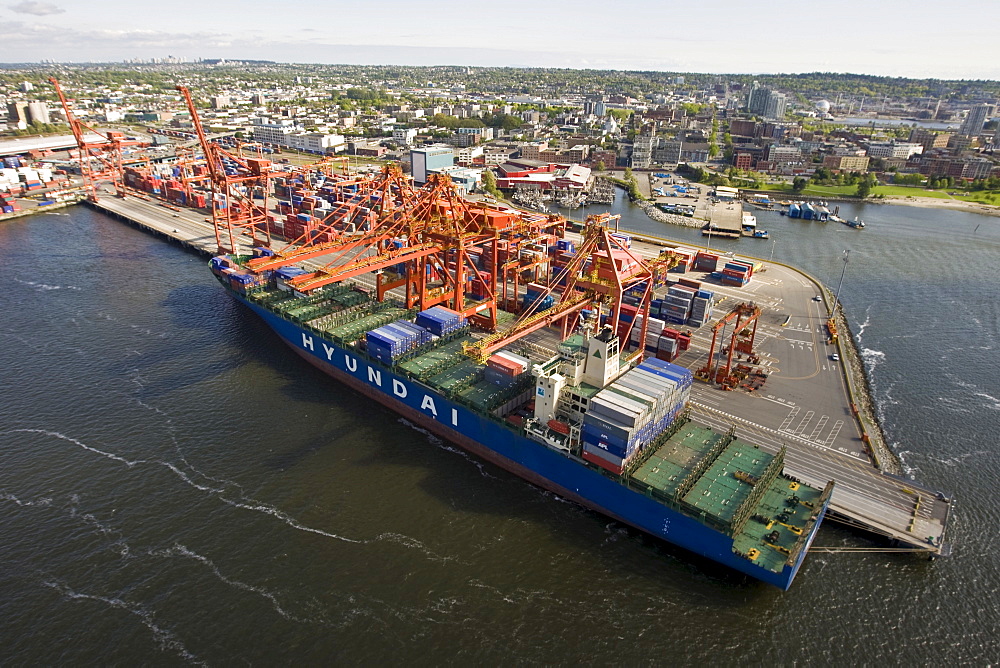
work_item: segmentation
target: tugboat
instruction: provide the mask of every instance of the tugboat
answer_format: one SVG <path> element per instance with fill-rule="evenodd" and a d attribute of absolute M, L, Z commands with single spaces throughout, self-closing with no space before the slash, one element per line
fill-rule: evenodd
<path fill-rule="evenodd" d="M 865 227 L 864 221 L 859 219 L 856 215 L 852 221 L 846 221 L 846 224 L 852 228 L 861 229 Z"/>

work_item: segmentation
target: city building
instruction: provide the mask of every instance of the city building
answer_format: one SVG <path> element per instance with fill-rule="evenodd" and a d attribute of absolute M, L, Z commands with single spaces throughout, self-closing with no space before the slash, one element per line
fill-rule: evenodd
<path fill-rule="evenodd" d="M 15 127 L 22 129 L 26 128 L 28 124 L 35 123 L 50 123 L 50 112 L 45 102 L 28 102 L 19 101 L 9 103 L 7 107 L 9 119 Z"/>
<path fill-rule="evenodd" d="M 870 160 L 869 156 L 839 155 L 830 155 L 824 157 L 823 166 L 828 169 L 843 171 L 848 171 L 867 172 Z"/>
<path fill-rule="evenodd" d="M 801 150 L 797 147 L 785 145 L 773 144 L 767 148 L 766 159 L 767 161 L 779 164 L 784 163 L 798 163 L 802 162 L 803 158 Z"/>
<path fill-rule="evenodd" d="M 398 128 L 393 130 L 393 141 L 402 145 L 409 146 L 413 144 L 418 132 L 417 128 Z"/>
<path fill-rule="evenodd" d="M 785 114 L 787 102 L 787 98 L 783 93 L 771 92 L 767 99 L 762 115 L 767 119 L 782 119 Z"/>
<path fill-rule="evenodd" d="M 940 157 L 930 157 L 923 160 L 919 167 L 919 172 L 932 177 L 949 176 L 953 178 L 970 180 L 990 178 L 995 164 L 985 158 L 975 157 L 962 158 Z"/>
<path fill-rule="evenodd" d="M 654 143 L 656 143 L 656 137 L 652 135 L 640 135 L 635 138 L 633 143 L 630 163 L 632 168 L 644 169 L 650 167 L 652 160 L 652 151 Z"/>
<path fill-rule="evenodd" d="M 483 149 L 483 160 L 485 165 L 499 165 L 508 161 L 518 150 L 508 147 L 486 145 Z"/>
<path fill-rule="evenodd" d="M 925 153 L 935 148 L 946 148 L 948 145 L 948 141 L 953 134 L 945 132 L 935 132 L 921 128 L 914 128 L 911 132 L 907 141 L 922 145 Z"/>
<path fill-rule="evenodd" d="M 474 191 L 481 182 L 482 169 L 469 169 L 458 166 L 449 166 L 434 170 L 430 173 L 446 175 L 449 177 L 461 195 L 466 195 Z"/>
<path fill-rule="evenodd" d="M 590 165 L 596 168 L 600 162 L 603 165 L 605 169 L 613 169 L 617 164 L 617 154 L 615 151 L 605 150 L 593 151 L 590 156 Z"/>
<path fill-rule="evenodd" d="M 546 191 L 554 190 L 561 191 L 579 191 L 586 187 L 591 174 L 591 168 L 579 165 L 561 165 L 521 159 L 500 165 L 498 169 L 497 186 L 504 189 L 525 188 Z"/>
<path fill-rule="evenodd" d="M 974 104 L 960 127 L 958 134 L 967 137 L 976 137 L 981 133 L 985 124 L 989 117 L 994 111 L 994 105 L 990 104 Z"/>
<path fill-rule="evenodd" d="M 302 127 L 296 125 L 292 120 L 282 120 L 275 123 L 270 123 L 259 120 L 253 127 L 254 140 L 266 144 L 281 146 L 314 153 L 336 153 L 346 150 L 346 143 L 342 135 L 319 132 L 305 132 Z"/>
<path fill-rule="evenodd" d="M 664 138 L 658 138 L 652 149 L 652 161 L 654 164 L 661 165 L 670 169 L 675 169 L 682 159 L 683 145 L 683 140 L 668 140 Z"/>
<path fill-rule="evenodd" d="M 429 174 L 436 170 L 453 166 L 455 161 L 454 149 L 450 146 L 442 145 L 436 145 L 427 147 L 411 149 L 410 154 L 411 169 L 414 182 L 418 184 L 426 183 Z"/>
<path fill-rule="evenodd" d="M 788 98 L 783 94 L 761 86 L 754 82 L 747 99 L 747 111 L 751 114 L 759 115 L 767 119 L 782 119 L 785 113 Z"/>
<path fill-rule="evenodd" d="M 750 171 L 753 167 L 753 156 L 749 153 L 742 152 L 740 153 L 736 153 L 733 157 L 733 166 L 739 170 Z"/>
<path fill-rule="evenodd" d="M 874 158 L 896 157 L 907 159 L 912 155 L 923 152 L 924 148 L 921 144 L 906 142 L 897 142 L 893 140 L 892 141 L 874 142 L 870 142 L 867 147 L 867 156 Z"/>
<path fill-rule="evenodd" d="M 298 130 L 293 120 L 282 120 L 276 123 L 270 123 L 262 120 L 253 126 L 253 131 L 254 139 L 259 142 L 282 146 L 287 145 L 287 136 Z"/>
<path fill-rule="evenodd" d="M 607 106 L 603 99 L 598 99 L 596 100 L 585 100 L 583 107 L 583 111 L 585 115 L 592 115 L 601 117 L 607 114 Z"/>
<path fill-rule="evenodd" d="M 539 158 L 541 151 L 548 149 L 548 143 L 543 141 L 544 142 L 536 142 L 525 144 L 520 147 L 520 158 L 530 160 L 539 160 Z"/>
<path fill-rule="evenodd" d="M 478 158 L 482 158 L 484 154 L 484 147 L 480 146 L 461 147 L 457 153 L 456 161 L 459 165 L 468 166 L 474 163 Z"/>

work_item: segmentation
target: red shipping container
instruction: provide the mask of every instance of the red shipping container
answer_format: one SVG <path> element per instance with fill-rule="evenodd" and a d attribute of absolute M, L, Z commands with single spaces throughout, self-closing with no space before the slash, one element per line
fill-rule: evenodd
<path fill-rule="evenodd" d="M 583 459 L 599 466 L 619 476 L 623 472 L 622 468 L 616 466 L 597 455 L 592 454 L 583 450 L 582 455 Z"/>
<path fill-rule="evenodd" d="M 493 355 L 488 359 L 487 366 L 510 376 L 515 376 L 523 373 L 524 369 L 518 363 L 514 361 L 499 355 Z"/>

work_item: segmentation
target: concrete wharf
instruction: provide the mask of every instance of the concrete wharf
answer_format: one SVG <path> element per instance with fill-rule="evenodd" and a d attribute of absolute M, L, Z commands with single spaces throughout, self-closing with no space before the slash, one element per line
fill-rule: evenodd
<path fill-rule="evenodd" d="M 766 270 L 752 280 L 753 291 L 713 284 L 708 286 L 722 299 L 716 313 L 728 312 L 728 304 L 752 300 L 763 308 L 761 353 L 771 372 L 765 395 L 728 392 L 697 382 L 691 400 L 694 421 L 724 432 L 735 424 L 739 436 L 772 453 L 787 445 L 785 472 L 810 485 L 821 488 L 831 479 L 836 483 L 829 509 L 831 518 L 890 539 L 899 548 L 934 556 L 951 554 L 945 536 L 953 502 L 948 496 L 912 481 L 879 470 L 879 457 L 861 441 L 869 426 L 852 410 L 866 384 L 851 365 L 829 364 L 829 356 L 820 354 L 825 343 L 822 339 L 830 295 L 820 283 L 799 270 L 770 262 Z M 122 199 L 107 197 L 88 204 L 106 213 L 210 256 L 218 252 L 213 224 L 203 212 L 136 197 Z M 695 369 L 706 360 L 712 329 L 706 325 L 693 333 L 692 346 L 676 362 Z M 682 245 L 665 239 L 633 235 L 638 253 L 654 257 L 666 246 Z M 851 343 L 839 342 L 842 354 Z M 822 295 L 824 303 L 815 302 L 816 295 Z M 798 397 L 794 402 L 782 395 Z"/>

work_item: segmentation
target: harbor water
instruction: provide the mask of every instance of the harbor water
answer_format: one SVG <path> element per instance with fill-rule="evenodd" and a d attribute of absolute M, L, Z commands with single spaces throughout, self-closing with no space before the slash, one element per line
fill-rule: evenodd
<path fill-rule="evenodd" d="M 1000 219 L 936 209 L 841 205 L 841 216 L 864 218 L 866 230 L 757 213 L 771 239 L 712 240 L 712 246 L 796 265 L 836 288 L 844 250 L 851 251 L 841 295 L 865 362 L 888 440 L 917 481 L 958 498 L 950 530 L 954 556 L 930 562 L 907 554 L 810 553 L 790 592 L 777 591 L 560 499 L 419 430 L 311 368 L 218 286 L 204 258 L 82 206 L 0 225 L 2 316 L 0 330 L 0 665 L 203 665 L 460 664 L 811 664 L 816 665 L 995 664 L 999 661 L 1000 507 L 995 487 L 1000 474 L 1000 374 L 996 363 L 1000 338 Z M 702 245 L 698 231 L 660 225 L 620 200 L 623 225 Z M 827 521 L 816 540 L 816 546 L 878 546 L 878 542 Z"/>

